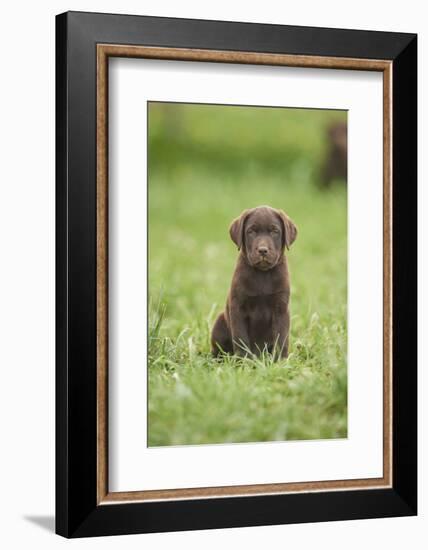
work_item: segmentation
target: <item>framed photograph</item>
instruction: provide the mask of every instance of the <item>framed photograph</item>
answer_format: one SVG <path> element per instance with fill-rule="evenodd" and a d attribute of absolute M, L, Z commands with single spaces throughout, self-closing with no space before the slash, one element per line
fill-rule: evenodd
<path fill-rule="evenodd" d="M 56 158 L 57 204 L 56 531 L 64 537 L 74 537 L 415 515 L 417 510 L 416 273 L 417 36 L 410 34 L 69 12 L 56 18 Z"/>

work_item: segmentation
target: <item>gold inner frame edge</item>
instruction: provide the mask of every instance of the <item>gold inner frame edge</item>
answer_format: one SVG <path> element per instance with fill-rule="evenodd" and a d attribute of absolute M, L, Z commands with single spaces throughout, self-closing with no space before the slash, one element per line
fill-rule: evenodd
<path fill-rule="evenodd" d="M 392 61 L 379 60 L 231 51 L 121 45 L 117 44 L 97 44 L 97 87 L 96 102 L 97 130 L 96 134 L 97 168 L 96 185 L 97 211 L 96 215 L 97 233 L 96 253 L 97 257 L 97 368 L 97 505 L 103 505 L 125 502 L 217 498 L 289 493 L 386 488 L 392 485 L 392 280 Z M 109 57 L 121 57 L 227 63 L 352 70 L 377 71 L 383 73 L 383 477 L 378 478 L 263 484 L 232 486 L 119 492 L 109 492 L 108 485 L 108 61 Z"/>

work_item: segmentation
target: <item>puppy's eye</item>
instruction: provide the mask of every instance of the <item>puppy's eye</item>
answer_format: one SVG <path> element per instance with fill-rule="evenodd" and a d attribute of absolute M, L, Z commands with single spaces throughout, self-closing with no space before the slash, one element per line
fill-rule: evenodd
<path fill-rule="evenodd" d="M 270 231 L 271 233 L 275 234 L 279 233 L 279 229 L 275 227 L 272 227 Z"/>
<path fill-rule="evenodd" d="M 247 231 L 247 234 L 252 234 L 256 231 L 252 228 L 249 228 Z"/>

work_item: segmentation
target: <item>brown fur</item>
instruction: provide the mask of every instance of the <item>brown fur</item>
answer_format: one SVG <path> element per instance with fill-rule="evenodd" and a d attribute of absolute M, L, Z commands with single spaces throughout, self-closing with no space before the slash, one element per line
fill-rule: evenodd
<path fill-rule="evenodd" d="M 283 250 L 290 247 L 297 235 L 297 228 L 284 212 L 265 206 L 244 211 L 230 226 L 230 235 L 240 251 L 225 309 L 218 317 L 214 325 L 211 336 L 212 352 L 215 356 L 222 352 L 245 356 L 248 350 L 258 355 L 264 348 L 280 357 L 287 357 L 288 353 L 290 321 L 289 307 L 290 291 L 290 282 L 287 261 Z"/>
<path fill-rule="evenodd" d="M 323 187 L 327 187 L 331 185 L 334 180 L 342 180 L 346 182 L 347 176 L 347 123 L 337 122 L 329 126 L 327 130 L 328 148 L 325 161 L 322 169 L 320 182 Z"/>

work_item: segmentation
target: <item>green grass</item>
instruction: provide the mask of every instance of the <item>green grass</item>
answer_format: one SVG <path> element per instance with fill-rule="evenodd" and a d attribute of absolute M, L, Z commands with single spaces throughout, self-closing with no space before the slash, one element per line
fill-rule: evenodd
<path fill-rule="evenodd" d="M 340 438 L 347 436 L 347 406 L 346 273 L 347 247 L 346 188 L 341 184 L 322 192 L 314 183 L 317 167 L 322 158 L 323 129 L 330 118 L 338 118 L 338 113 L 314 112 L 304 118 L 304 111 L 279 111 L 257 121 L 257 137 L 248 136 L 246 151 L 258 151 L 255 163 L 240 158 L 232 142 L 242 136 L 239 146 L 244 150 L 246 129 L 252 118 L 230 110 L 227 115 L 214 117 L 201 108 L 188 108 L 179 114 L 181 131 L 162 141 L 168 119 L 158 104 L 150 114 L 149 231 L 149 409 L 148 442 L 150 446 L 304 439 Z M 292 288 L 290 357 L 285 361 L 273 362 L 269 355 L 242 359 L 227 356 L 221 362 L 210 357 L 209 333 L 216 315 L 223 309 L 237 255 L 236 248 L 229 239 L 228 226 L 243 209 L 264 204 L 284 209 L 299 228 L 298 238 L 288 254 Z M 288 152 L 282 168 L 272 167 L 267 158 L 283 146 Z M 273 135 L 272 124 L 284 129 L 288 139 L 281 145 Z M 260 153 L 262 137 L 269 152 Z M 233 128 L 232 136 L 224 134 L 224 127 Z M 197 134 L 205 127 L 204 135 Z"/>

